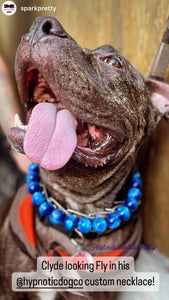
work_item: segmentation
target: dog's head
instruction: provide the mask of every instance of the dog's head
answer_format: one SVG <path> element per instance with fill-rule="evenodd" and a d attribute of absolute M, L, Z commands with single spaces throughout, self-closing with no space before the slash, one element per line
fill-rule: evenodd
<path fill-rule="evenodd" d="M 59 22 L 53 18 L 38 17 L 34 22 L 29 31 L 22 39 L 17 51 L 16 62 L 16 78 L 21 99 L 26 104 L 28 127 L 26 133 L 24 129 L 14 129 L 10 131 L 9 138 L 15 148 L 21 149 L 22 145 L 27 156 L 34 162 L 39 164 L 44 168 L 43 173 L 45 180 L 50 176 L 50 180 L 54 182 L 57 175 L 57 182 L 62 181 L 62 187 L 67 185 L 68 189 L 73 189 L 78 193 L 95 194 L 97 189 L 109 179 L 113 177 L 114 187 L 119 181 L 123 182 L 131 170 L 135 162 L 136 155 L 143 141 L 152 131 L 162 116 L 168 117 L 169 109 L 169 86 L 165 84 L 145 78 L 116 50 L 111 46 L 105 45 L 93 50 L 83 49 L 75 41 L 63 28 Z M 65 176 L 63 185 L 63 173 Z"/>

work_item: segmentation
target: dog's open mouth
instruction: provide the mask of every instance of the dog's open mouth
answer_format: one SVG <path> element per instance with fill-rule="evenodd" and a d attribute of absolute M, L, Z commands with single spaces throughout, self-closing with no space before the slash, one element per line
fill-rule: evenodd
<path fill-rule="evenodd" d="M 29 158 L 34 162 L 39 164 L 46 169 L 53 170 L 61 168 L 72 158 L 79 162 L 89 166 L 95 167 L 102 166 L 119 155 L 123 147 L 124 141 L 124 137 L 112 131 L 108 133 L 105 129 L 90 123 L 78 119 L 78 117 L 73 114 L 73 108 L 71 113 L 51 89 L 41 73 L 32 65 L 27 67 L 26 76 L 26 85 L 28 97 L 26 101 L 27 107 L 27 116 L 28 126 L 25 127 L 26 131 L 24 139 L 24 151 Z M 17 121 L 15 125 L 23 129 Z M 10 133 L 9 135 L 9 139 L 11 143 Z M 12 137 L 13 140 L 15 134 Z"/>

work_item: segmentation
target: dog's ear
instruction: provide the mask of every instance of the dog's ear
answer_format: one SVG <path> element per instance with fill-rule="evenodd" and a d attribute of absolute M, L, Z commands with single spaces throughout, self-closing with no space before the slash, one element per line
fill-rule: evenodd
<path fill-rule="evenodd" d="M 148 88 L 150 92 L 150 98 L 152 102 L 152 103 L 158 110 L 167 121 L 169 121 L 169 85 L 165 83 L 155 80 L 149 79 L 151 78 L 146 78 L 145 81 Z"/>

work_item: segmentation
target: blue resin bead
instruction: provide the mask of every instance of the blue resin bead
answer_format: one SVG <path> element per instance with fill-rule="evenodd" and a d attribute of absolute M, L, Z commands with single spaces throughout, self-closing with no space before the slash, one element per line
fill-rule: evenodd
<path fill-rule="evenodd" d="M 141 179 L 141 174 L 138 170 L 138 172 L 134 173 L 132 177 L 132 179 Z"/>
<path fill-rule="evenodd" d="M 31 184 L 30 182 L 27 188 L 27 189 L 30 194 L 34 194 L 36 192 L 41 190 L 41 188 L 38 182 L 31 182 Z"/>
<path fill-rule="evenodd" d="M 138 203 L 136 199 L 134 198 L 130 198 L 132 197 L 128 198 L 125 200 L 125 204 L 130 210 L 132 212 L 138 209 Z"/>
<path fill-rule="evenodd" d="M 42 203 L 39 207 L 39 213 L 43 216 L 47 216 L 51 213 L 53 209 L 53 205 L 49 202 L 46 201 Z"/>
<path fill-rule="evenodd" d="M 121 220 L 126 221 L 130 218 L 131 214 L 129 208 L 125 206 L 121 206 L 117 208 L 116 211 L 117 214 Z"/>
<path fill-rule="evenodd" d="M 130 188 L 128 191 L 127 197 L 130 198 L 134 198 L 138 200 L 141 198 L 142 194 L 140 190 L 141 189 L 136 188 L 132 187 L 134 188 Z"/>
<path fill-rule="evenodd" d="M 29 173 L 28 174 L 26 177 L 27 182 L 29 183 L 33 181 L 38 181 L 39 179 L 39 174 L 35 172 L 32 171 Z"/>
<path fill-rule="evenodd" d="M 37 191 L 39 192 L 35 192 L 32 196 L 32 202 L 33 204 L 38 206 L 42 204 L 45 200 L 45 195 L 41 192 Z"/>
<path fill-rule="evenodd" d="M 78 226 L 77 226 L 80 232 L 85 233 L 83 234 L 90 232 L 90 231 L 92 228 L 92 222 L 89 218 L 83 217 L 85 218 L 81 218 L 78 222 Z"/>
<path fill-rule="evenodd" d="M 105 219 L 100 217 L 98 217 L 94 219 L 93 222 L 93 229 L 94 231 L 99 233 L 104 232 L 107 228 L 107 223 Z"/>
<path fill-rule="evenodd" d="M 29 172 L 33 171 L 34 172 L 38 173 L 39 171 L 39 165 L 34 163 L 31 163 L 28 168 Z"/>
<path fill-rule="evenodd" d="M 63 223 L 65 228 L 65 229 L 69 230 L 73 230 L 77 225 L 77 217 L 73 215 L 67 215 L 64 219 Z"/>
<path fill-rule="evenodd" d="M 64 215 L 61 210 L 57 209 L 56 209 L 54 210 L 53 210 L 49 216 L 50 222 L 51 220 L 51 223 L 55 224 L 59 224 L 63 221 L 64 217 Z"/>
<path fill-rule="evenodd" d="M 142 187 L 143 186 L 141 181 L 137 178 L 133 179 L 132 179 L 131 183 L 131 187 L 135 187 L 136 188 L 141 189 Z"/>
<path fill-rule="evenodd" d="M 120 221 L 119 216 L 115 213 L 111 213 L 113 214 L 109 214 L 106 219 L 108 227 L 112 229 L 115 229 L 119 227 L 120 225 Z"/>

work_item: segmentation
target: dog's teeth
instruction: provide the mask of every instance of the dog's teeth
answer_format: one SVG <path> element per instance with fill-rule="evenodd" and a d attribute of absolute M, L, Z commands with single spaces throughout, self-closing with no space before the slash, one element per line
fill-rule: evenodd
<path fill-rule="evenodd" d="M 44 89 L 48 87 L 47 83 L 44 81 L 38 81 L 39 87 L 39 88 L 43 88 Z"/>
<path fill-rule="evenodd" d="M 41 95 L 37 98 L 36 99 L 34 98 L 37 102 L 41 103 L 42 102 L 46 102 L 50 100 L 50 95 L 47 93 L 45 93 Z"/>
<path fill-rule="evenodd" d="M 27 125 L 23 125 L 23 124 L 20 119 L 18 114 L 15 114 L 15 117 L 14 126 L 19 128 L 25 130 L 27 129 Z"/>
<path fill-rule="evenodd" d="M 47 100 L 49 101 L 47 102 L 54 103 L 55 101 L 55 99 L 51 98 Z"/>
<path fill-rule="evenodd" d="M 27 68 L 27 72 L 29 72 L 34 69 L 36 68 L 32 65 L 31 65 Z"/>
<path fill-rule="evenodd" d="M 34 89 L 34 96 L 33 96 L 36 101 L 39 97 L 40 99 L 41 94 L 42 96 L 44 92 L 44 89 L 43 88 L 39 88 L 38 84 L 37 84 Z"/>
<path fill-rule="evenodd" d="M 43 79 L 44 81 L 44 79 L 41 73 L 38 73 L 38 79 Z"/>
<path fill-rule="evenodd" d="M 15 114 L 15 124 L 14 122 L 15 126 L 23 125 L 22 124 L 22 123 L 20 119 L 18 114 Z"/>

